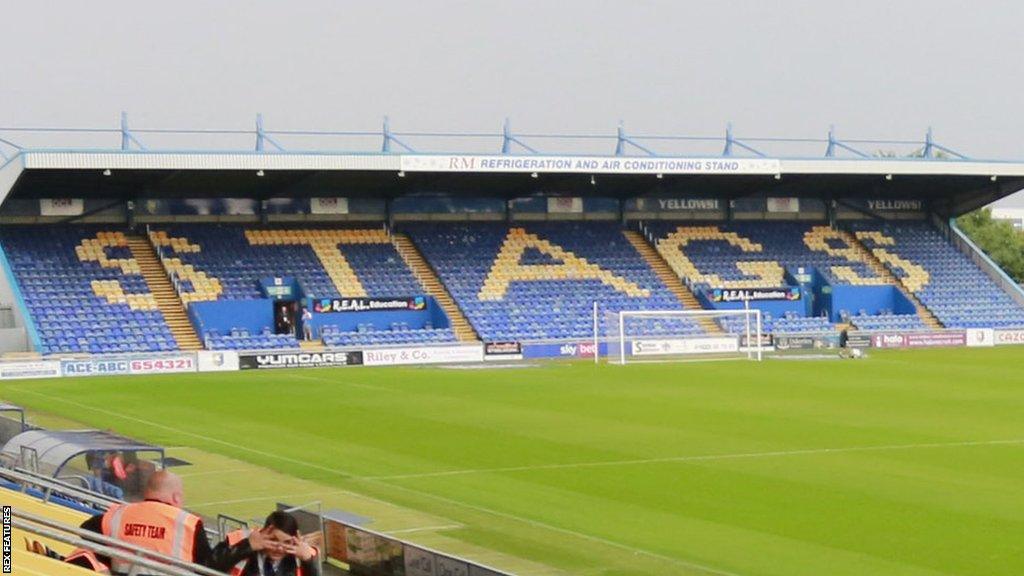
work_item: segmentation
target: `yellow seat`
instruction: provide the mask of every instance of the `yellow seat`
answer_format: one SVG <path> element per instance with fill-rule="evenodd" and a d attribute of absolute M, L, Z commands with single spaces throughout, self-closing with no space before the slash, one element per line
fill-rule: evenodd
<path fill-rule="evenodd" d="M 16 538 L 12 558 L 13 574 L 24 576 L 95 576 L 96 572 L 27 551 L 22 546 L 17 545 L 20 540 Z"/>

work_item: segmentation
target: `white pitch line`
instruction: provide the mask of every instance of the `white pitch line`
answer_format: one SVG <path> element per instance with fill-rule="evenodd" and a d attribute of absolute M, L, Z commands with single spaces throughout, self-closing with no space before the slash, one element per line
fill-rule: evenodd
<path fill-rule="evenodd" d="M 340 490 L 333 490 L 331 491 L 324 491 L 310 492 L 295 494 L 276 494 L 268 496 L 263 496 L 215 501 L 210 501 L 193 504 L 189 504 L 188 508 L 203 508 L 213 506 L 232 504 L 258 502 L 262 501 L 279 500 L 277 501 L 288 499 L 327 496 L 338 494 L 349 493 L 348 491 Z"/>
<path fill-rule="evenodd" d="M 468 469 L 367 477 L 358 477 L 363 480 L 395 480 L 523 471 L 624 466 L 664 463 L 676 463 L 781 457 L 828 454 L 921 449 L 997 445 L 1015 445 L 1024 444 L 1024 439 L 1008 439 L 1006 440 L 970 441 L 938 443 L 926 443 L 803 449 L 784 451 L 774 451 L 697 455 L 620 460 L 546 464 L 506 467 Z"/>
<path fill-rule="evenodd" d="M 626 551 L 701 572 L 718 576 L 741 576 L 736 573 L 717 568 L 669 556 L 590 534 L 582 533 L 571 529 L 559 527 L 554 525 L 481 506 L 471 504 L 431 493 L 381 481 L 375 481 L 368 479 L 360 479 L 370 482 L 376 482 L 388 487 L 445 503 L 449 505 L 463 508 L 518 522 L 586 540 L 598 543 L 602 545 Z"/>
<path fill-rule="evenodd" d="M 447 525 L 428 526 L 385 531 L 381 532 L 388 535 L 413 533 L 417 532 L 459 529 L 465 526 L 461 524 L 449 524 Z"/>
<path fill-rule="evenodd" d="M 719 576 L 741 576 L 735 573 L 661 554 L 597 536 L 580 532 L 524 517 L 479 506 L 391 483 L 366 477 L 358 477 L 343 471 L 288 457 L 246 447 L 234 442 L 230 442 L 115 412 L 32 390 L 18 386 L 17 390 L 113 417 L 135 422 L 246 451 L 282 461 L 330 473 L 353 480 L 377 484 L 381 486 L 414 494 L 453 506 L 475 511 L 591 541 L 604 545 L 702 572 Z M 363 497 L 392 505 L 394 504 L 367 496 Z"/>
<path fill-rule="evenodd" d="M 177 475 L 181 478 L 190 478 L 202 476 L 209 476 L 223 474 L 247 472 L 252 471 L 252 466 L 247 468 L 242 468 L 226 469 L 202 471 L 187 473 L 178 473 Z"/>
<path fill-rule="evenodd" d="M 394 392 L 395 390 L 390 388 L 342 380 L 338 380 L 298 374 L 280 374 L 289 378 L 325 382 L 373 390 L 377 391 Z"/>
<path fill-rule="evenodd" d="M 231 442 L 181 429 L 177 427 L 162 424 L 138 418 L 121 413 L 89 405 L 52 395 L 25 388 L 16 388 L 20 391 L 110 416 L 173 432 L 258 455 L 335 474 L 346 477 L 354 477 L 356 476 L 343 470 L 324 467 L 306 461 L 248 447 L 237 442 Z"/>

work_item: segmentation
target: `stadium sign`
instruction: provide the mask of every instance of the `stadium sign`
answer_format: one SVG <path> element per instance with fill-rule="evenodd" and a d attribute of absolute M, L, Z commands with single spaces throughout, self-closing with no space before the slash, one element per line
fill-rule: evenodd
<path fill-rule="evenodd" d="M 60 362 L 61 374 L 68 377 L 104 375 L 150 374 L 192 372 L 196 371 L 196 365 L 195 357 L 191 354 L 177 354 L 179 355 L 122 357 L 96 357 L 84 359 L 63 360 Z"/>
<path fill-rule="evenodd" d="M 641 198 L 637 199 L 638 209 L 656 209 L 660 211 L 716 211 L 721 209 L 721 200 L 714 198 Z"/>
<path fill-rule="evenodd" d="M 608 344 L 601 342 L 595 350 L 595 343 L 591 342 L 545 343 L 528 343 L 523 345 L 523 357 L 528 359 L 541 358 L 594 358 L 595 352 L 601 355 L 607 354 Z"/>
<path fill-rule="evenodd" d="M 846 347 L 849 348 L 867 348 L 872 346 L 872 337 L 868 334 L 856 332 L 847 332 Z"/>
<path fill-rule="evenodd" d="M 363 363 L 363 353 L 358 351 L 350 351 L 348 352 L 319 352 L 281 353 L 246 355 L 239 355 L 238 360 L 238 365 L 241 370 L 256 369 L 269 369 L 307 367 L 337 367 L 353 365 L 359 365 Z"/>
<path fill-rule="evenodd" d="M 749 158 L 634 158 L 590 156 L 520 156 L 498 155 L 403 155 L 400 161 L 401 171 L 414 172 L 552 173 L 627 174 L 756 174 L 773 175 L 781 172 L 781 162 L 776 159 Z"/>
<path fill-rule="evenodd" d="M 865 210 L 876 213 L 895 213 L 920 212 L 926 209 L 925 203 L 922 199 L 904 198 L 871 198 L 856 197 L 839 200 L 840 208 L 843 209 Z"/>
<path fill-rule="evenodd" d="M 522 359 L 523 355 L 523 350 L 521 342 L 511 341 L 504 342 L 490 342 L 485 344 L 484 349 L 485 360 L 495 360 Z"/>
<path fill-rule="evenodd" d="M 965 331 L 937 331 L 933 332 L 887 333 L 872 334 L 871 339 L 872 347 L 882 348 L 923 347 L 962 346 L 967 345 L 967 336 Z"/>
<path fill-rule="evenodd" d="M 65 360 L 61 361 L 61 371 L 64 376 L 116 375 L 117 374 L 130 374 L 130 369 L 129 360 L 125 359 L 89 359 L 87 360 Z"/>
<path fill-rule="evenodd" d="M 1018 330 L 995 330 L 994 335 L 995 345 L 1019 345 L 1024 344 L 1024 330 Z"/>
<path fill-rule="evenodd" d="M 995 331 L 990 328 L 970 328 L 966 330 L 966 345 L 969 347 L 990 347 L 995 346 Z"/>
<path fill-rule="evenodd" d="M 369 366 L 402 365 L 416 364 L 482 362 L 484 358 L 484 347 L 480 345 L 470 345 L 466 346 L 445 346 L 402 348 L 391 348 L 363 351 L 363 363 Z"/>
<path fill-rule="evenodd" d="M 834 349 L 839 348 L 840 342 L 840 338 L 838 334 L 832 335 L 776 335 L 774 339 L 776 349 L 781 351 L 790 350 L 823 349 Z"/>
<path fill-rule="evenodd" d="M 84 214 L 84 200 L 81 198 L 47 198 L 39 200 L 41 216 L 78 216 Z"/>
<path fill-rule="evenodd" d="M 789 288 L 767 289 L 729 289 L 715 288 L 710 291 L 710 299 L 714 302 L 770 301 L 775 300 L 796 301 L 801 299 L 801 293 L 799 288 L 795 287 L 787 287 Z"/>
<path fill-rule="evenodd" d="M 631 341 L 631 351 L 633 356 L 656 355 L 726 353 L 739 351 L 739 340 L 735 337 L 705 337 L 701 338 L 671 339 L 655 339 L 635 340 Z"/>
<path fill-rule="evenodd" d="M 8 362 L 0 363 L 0 380 L 13 379 L 46 378 L 61 376 L 61 365 L 59 361 L 24 361 L 22 362 Z"/>
<path fill-rule="evenodd" d="M 866 200 L 868 209 L 878 212 L 883 211 L 921 211 L 923 208 L 923 201 L 916 199 L 905 200 L 895 199 L 882 199 L 872 200 Z"/>
<path fill-rule="evenodd" d="M 778 213 L 800 213 L 800 202 L 799 198 L 793 197 L 768 197 L 766 200 L 766 208 L 767 212 Z"/>
<path fill-rule="evenodd" d="M 657 201 L 659 209 L 663 211 L 714 211 L 720 209 L 720 203 L 718 199 L 680 198 L 659 198 Z"/>
<path fill-rule="evenodd" d="M 347 298 L 325 299 L 313 299 L 313 313 L 334 313 L 384 311 L 418 311 L 425 310 L 427 306 L 427 300 L 422 296 L 384 299 L 380 298 Z"/>
<path fill-rule="evenodd" d="M 198 371 L 202 372 L 221 371 L 234 371 L 239 370 L 239 354 L 235 351 L 209 351 L 205 350 L 197 352 Z"/>
<path fill-rule="evenodd" d="M 758 339 L 756 335 L 747 336 L 746 334 L 739 335 L 740 347 L 742 350 L 751 349 L 756 349 L 758 343 Z M 760 344 L 762 348 L 770 348 L 774 346 L 774 339 L 773 334 L 765 333 L 760 336 Z"/>
<path fill-rule="evenodd" d="M 129 360 L 129 369 L 131 374 L 150 374 L 169 373 L 192 372 L 196 371 L 196 362 L 193 354 L 184 355 L 161 357 L 148 357 L 137 358 Z"/>

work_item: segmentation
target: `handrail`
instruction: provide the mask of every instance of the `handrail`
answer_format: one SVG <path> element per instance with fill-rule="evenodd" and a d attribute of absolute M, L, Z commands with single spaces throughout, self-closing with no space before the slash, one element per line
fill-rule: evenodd
<path fill-rule="evenodd" d="M 80 482 L 82 487 L 85 489 L 89 489 L 89 480 L 85 476 L 77 474 L 71 474 L 63 476 L 57 477 L 56 476 L 56 480 L 70 484 L 72 480 Z"/>
<path fill-rule="evenodd" d="M 55 492 L 56 493 L 85 503 L 101 511 L 105 511 L 110 505 L 127 503 L 124 501 L 72 485 L 50 477 L 38 475 L 25 470 L 0 467 L 0 478 L 4 478 L 21 485 L 24 489 L 31 485 L 43 488 L 43 500 L 48 502 Z M 220 539 L 222 535 L 217 530 L 204 526 L 206 533 Z"/>
<path fill-rule="evenodd" d="M 1024 305 L 1024 288 L 1010 277 L 996 262 L 958 227 L 955 219 L 951 218 L 948 223 L 944 223 L 937 219 L 940 230 L 943 231 L 956 248 L 966 255 L 971 261 L 985 272 L 997 285 L 1001 289 L 1020 305 Z"/>
<path fill-rule="evenodd" d="M 122 503 L 122 501 L 81 488 L 53 478 L 31 473 L 21 469 L 13 469 L 0 467 L 0 478 L 4 478 L 19 484 L 24 488 L 33 485 L 42 488 L 44 499 L 48 501 L 52 494 L 57 492 L 105 510 L 109 505 Z"/>
<path fill-rule="evenodd" d="M 74 546 L 91 550 L 102 555 L 123 560 L 152 571 L 170 576 L 224 576 L 221 572 L 165 555 L 84 529 L 70 526 L 36 515 L 12 509 L 13 525 L 22 530 Z"/>

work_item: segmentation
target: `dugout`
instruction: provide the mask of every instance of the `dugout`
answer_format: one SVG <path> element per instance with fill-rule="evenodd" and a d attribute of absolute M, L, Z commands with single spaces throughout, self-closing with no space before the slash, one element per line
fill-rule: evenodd
<path fill-rule="evenodd" d="M 28 429 L 23 408 L 12 404 L 0 402 L 0 445 Z"/>
<path fill-rule="evenodd" d="M 144 443 L 106 431 L 96 430 L 49 430 L 35 429 L 25 431 L 8 440 L 0 451 L 0 457 L 6 466 L 22 468 L 116 498 L 131 501 L 141 500 L 146 482 L 151 474 L 165 466 L 165 448 Z"/>

